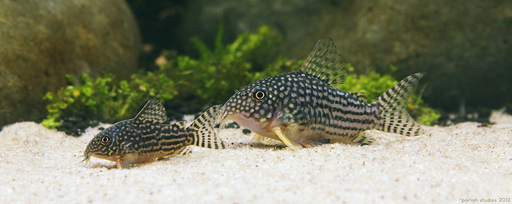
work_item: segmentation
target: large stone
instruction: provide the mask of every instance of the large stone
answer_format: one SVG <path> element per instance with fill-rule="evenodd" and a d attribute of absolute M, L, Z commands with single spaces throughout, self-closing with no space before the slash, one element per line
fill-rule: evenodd
<path fill-rule="evenodd" d="M 0 1 L 0 126 L 10 123 L 23 120 L 31 120 L 44 116 L 46 103 L 42 98 L 47 91 L 55 91 L 66 85 L 65 74 L 89 73 L 94 77 L 106 72 L 114 73 L 121 78 L 127 77 L 137 69 L 136 61 L 140 47 L 140 35 L 132 13 L 123 0 L 100 1 L 78 0 L 71 1 L 65 0 L 30 0 L 26 1 Z"/>
<path fill-rule="evenodd" d="M 455 109 L 463 103 L 471 107 L 483 106 L 490 107 L 500 107 L 512 102 L 512 1 L 490 1 L 468 0 L 445 1 L 441 0 L 423 1 L 404 1 L 392 0 L 374 1 L 370 0 L 350 1 L 311 0 L 303 1 L 277 0 L 242 1 L 229 0 L 191 0 L 189 4 L 189 12 L 184 18 L 184 26 L 180 29 L 184 36 L 200 36 L 211 41 L 216 29 L 219 22 L 224 22 L 229 40 L 242 31 L 253 30 L 262 24 L 268 24 L 280 31 L 286 40 L 280 50 L 288 56 L 295 58 L 305 58 L 319 38 L 332 37 L 345 60 L 355 66 L 360 73 L 375 70 L 382 72 L 391 64 L 399 67 L 396 77 L 400 79 L 415 72 L 427 72 L 427 76 L 422 83 L 429 85 L 424 94 L 426 101 L 437 107 L 448 109 Z"/>

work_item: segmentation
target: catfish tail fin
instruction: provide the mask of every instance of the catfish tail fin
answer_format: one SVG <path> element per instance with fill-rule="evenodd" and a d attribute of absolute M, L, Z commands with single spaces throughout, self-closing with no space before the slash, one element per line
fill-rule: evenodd
<path fill-rule="evenodd" d="M 407 105 L 407 100 L 415 89 L 419 81 L 426 73 L 416 73 L 407 77 L 381 95 L 376 101 L 380 111 L 379 115 L 382 120 L 378 129 L 382 131 L 399 134 L 407 136 L 415 136 L 424 134 L 424 132 L 420 125 L 410 116 L 406 109 Z"/>
<path fill-rule="evenodd" d="M 217 137 L 217 133 L 214 128 L 217 122 L 219 116 L 220 110 L 221 105 L 217 105 L 210 108 L 201 115 L 191 124 L 189 128 L 196 131 L 193 137 L 192 144 L 193 145 L 206 148 L 215 149 L 225 149 L 225 144 L 221 139 Z"/>

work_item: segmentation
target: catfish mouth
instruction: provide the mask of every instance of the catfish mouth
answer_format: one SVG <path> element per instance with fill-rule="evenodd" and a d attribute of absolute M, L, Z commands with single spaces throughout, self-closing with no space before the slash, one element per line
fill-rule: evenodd
<path fill-rule="evenodd" d="M 114 161 L 114 162 L 116 161 L 116 157 L 114 156 L 104 156 L 99 154 L 91 153 L 85 154 L 84 152 L 84 155 L 85 159 L 80 162 L 82 162 L 86 161 L 87 162 L 89 161 L 91 157 L 95 157 L 101 159 L 109 160 L 110 161 Z"/>
<path fill-rule="evenodd" d="M 89 162 L 91 157 L 90 158 L 90 153 L 89 149 L 90 143 L 89 143 L 86 148 L 83 154 L 84 159 L 81 161 L 80 162 L 80 163 L 84 162 L 88 163 Z"/>
<path fill-rule="evenodd" d="M 116 160 L 114 156 L 108 156 L 102 155 L 94 151 L 90 151 L 89 146 L 89 144 L 84 152 L 84 159 L 80 162 L 89 162 L 91 158 L 91 157 L 95 157 L 101 159 L 103 159 L 111 161 L 116 161 Z"/>

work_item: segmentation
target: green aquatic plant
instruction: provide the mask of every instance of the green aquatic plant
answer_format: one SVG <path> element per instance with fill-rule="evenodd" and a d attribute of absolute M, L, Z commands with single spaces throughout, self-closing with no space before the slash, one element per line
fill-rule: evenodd
<path fill-rule="evenodd" d="M 172 99 L 177 93 L 173 81 L 163 74 L 156 74 L 148 72 L 131 75 L 130 80 L 124 80 L 116 81 L 112 74 L 106 74 L 102 77 L 92 78 L 87 74 L 83 74 L 79 77 L 75 77 L 71 75 L 66 75 L 70 85 L 59 90 L 55 93 L 49 91 L 43 98 L 50 102 L 47 106 L 48 114 L 47 118 L 42 121 L 43 125 L 49 128 L 55 128 L 62 124 L 58 121 L 61 117 L 78 113 L 82 113 L 89 118 L 101 118 L 109 120 L 118 120 L 125 119 L 134 114 L 139 107 L 141 101 L 145 101 L 153 97 L 157 97 L 166 100 Z"/>
<path fill-rule="evenodd" d="M 300 62 L 282 57 L 267 54 L 281 41 L 281 37 L 274 32 L 269 26 L 263 26 L 253 33 L 249 32 L 241 33 L 231 44 L 225 44 L 222 42 L 223 34 L 223 27 L 221 23 L 215 42 L 214 49 L 209 49 L 203 41 L 198 38 L 191 39 L 200 57 L 196 59 L 189 56 L 180 56 L 174 57 L 166 56 L 166 63 L 160 65 L 161 70 L 165 72 L 175 80 L 180 91 L 179 98 L 199 98 L 206 104 L 219 104 L 225 102 L 237 89 L 262 78 L 296 69 L 300 66 Z"/>

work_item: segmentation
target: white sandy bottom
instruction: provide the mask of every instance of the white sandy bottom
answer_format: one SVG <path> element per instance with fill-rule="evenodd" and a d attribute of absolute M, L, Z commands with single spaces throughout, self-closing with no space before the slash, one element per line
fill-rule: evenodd
<path fill-rule="evenodd" d="M 415 203 L 462 203 L 463 199 L 495 199 L 512 197 L 512 116 L 495 114 L 493 119 L 498 123 L 490 127 L 478 127 L 478 123 L 465 123 L 449 127 L 425 127 L 429 135 L 408 138 L 376 131 L 371 132 L 377 142 L 369 146 L 331 144 L 313 148 L 293 151 L 278 142 L 267 140 L 262 143 L 251 140 L 252 135 L 244 135 L 240 129 L 221 130 L 219 135 L 231 144 L 226 150 L 211 150 L 194 147 L 192 153 L 126 169 L 116 169 L 113 162 L 93 158 L 90 164 L 80 163 L 85 146 L 99 130 L 92 129 L 78 139 L 53 130 L 48 130 L 38 124 L 30 122 L 18 123 L 4 128 L 0 135 L 0 203 L 22 202 L 27 203 L 85 203 L 89 202 L 142 203 L 148 202 L 169 203 L 174 202 L 197 203 Z"/>

